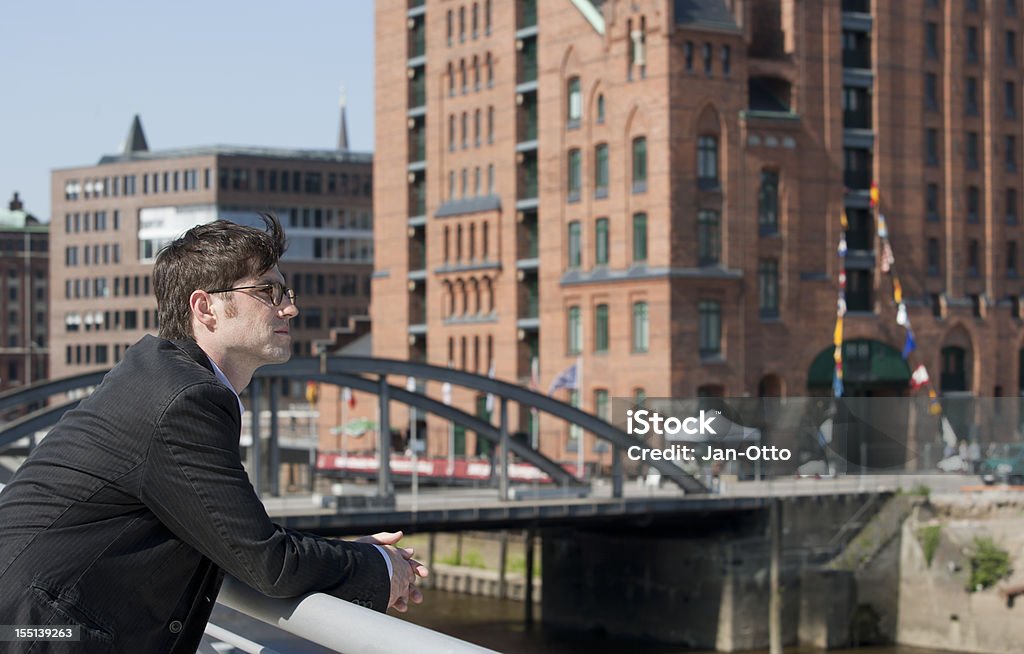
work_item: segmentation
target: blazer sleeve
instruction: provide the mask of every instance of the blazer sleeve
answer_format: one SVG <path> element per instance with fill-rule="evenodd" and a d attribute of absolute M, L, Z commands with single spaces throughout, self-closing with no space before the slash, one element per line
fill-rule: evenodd
<path fill-rule="evenodd" d="M 294 597 L 310 592 L 325 592 L 346 600 L 355 600 L 380 611 L 385 611 L 391 591 L 385 560 L 373 545 L 324 538 L 283 528 L 272 523 L 242 467 L 238 446 L 239 426 L 236 395 L 219 383 L 205 382 L 189 386 L 175 396 L 158 419 L 142 478 L 141 499 L 170 531 L 238 579 L 269 597 Z"/>

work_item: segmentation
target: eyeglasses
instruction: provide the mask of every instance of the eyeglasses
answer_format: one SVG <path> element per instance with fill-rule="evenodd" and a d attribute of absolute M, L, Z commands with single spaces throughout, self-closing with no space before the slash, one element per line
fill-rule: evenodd
<path fill-rule="evenodd" d="M 212 290 L 206 292 L 213 294 L 244 290 L 258 290 L 266 294 L 273 306 L 279 306 L 286 294 L 292 304 L 295 304 L 297 297 L 293 289 L 286 287 L 282 282 L 273 282 L 264 284 L 252 285 Z"/>

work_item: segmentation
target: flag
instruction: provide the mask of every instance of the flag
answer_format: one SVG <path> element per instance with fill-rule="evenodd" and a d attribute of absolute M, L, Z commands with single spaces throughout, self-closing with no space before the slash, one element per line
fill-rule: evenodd
<path fill-rule="evenodd" d="M 356 405 L 356 399 L 352 390 L 348 387 L 343 387 L 341 397 L 342 402 L 347 404 L 350 409 L 354 409 Z"/>
<path fill-rule="evenodd" d="M 318 399 L 318 386 L 317 382 L 313 381 L 308 381 L 306 386 L 306 390 L 305 395 L 307 400 L 309 404 L 316 404 Z"/>
<path fill-rule="evenodd" d="M 896 321 L 899 326 L 909 327 L 909 322 L 905 303 L 901 302 L 898 304 Z"/>
<path fill-rule="evenodd" d="M 842 397 L 844 393 L 844 386 L 841 374 L 834 374 L 833 387 L 834 397 Z"/>
<path fill-rule="evenodd" d="M 877 220 L 878 228 L 877 226 L 878 235 L 881 239 L 886 240 L 888 239 L 887 223 L 884 215 L 879 214 Z"/>
<path fill-rule="evenodd" d="M 486 399 L 486 409 L 489 414 L 493 412 L 494 406 L 494 396 L 492 393 L 488 393 Z M 492 358 L 488 371 L 488 378 L 493 379 L 495 378 L 495 363 Z"/>
<path fill-rule="evenodd" d="M 841 235 L 839 242 L 838 251 L 838 255 L 841 257 L 845 257 L 848 251 L 848 247 L 845 235 Z"/>
<path fill-rule="evenodd" d="M 844 231 L 848 229 L 848 221 L 846 212 L 844 207 L 841 213 L 841 226 Z"/>
<path fill-rule="evenodd" d="M 890 244 L 888 240 L 883 240 L 883 250 L 881 260 L 881 270 L 885 273 L 889 273 L 893 264 L 895 262 L 893 253 Z"/>
<path fill-rule="evenodd" d="M 534 392 L 539 392 L 540 381 L 539 370 L 539 361 L 538 357 L 532 357 L 531 362 L 531 369 L 530 390 Z M 535 406 L 530 408 L 535 420 L 538 412 Z"/>
<path fill-rule="evenodd" d="M 893 286 L 894 300 L 896 303 L 898 305 L 903 303 L 903 295 L 901 283 L 899 281 L 898 277 L 893 276 Z"/>
<path fill-rule="evenodd" d="M 916 348 L 916 342 L 914 338 L 912 330 L 908 327 L 906 334 L 906 338 L 902 353 L 902 358 L 906 360 L 909 356 Z"/>
<path fill-rule="evenodd" d="M 574 363 L 554 379 L 548 391 L 549 396 L 558 390 L 562 388 L 573 390 L 577 389 L 578 385 L 578 364 Z"/>
<path fill-rule="evenodd" d="M 442 386 L 442 399 L 443 403 L 447 406 L 451 406 L 452 396 L 452 385 L 448 382 L 444 382 Z"/>
<path fill-rule="evenodd" d="M 929 383 L 930 377 L 924 364 L 920 364 L 914 371 L 911 376 L 910 386 L 912 390 L 916 390 Z"/>
<path fill-rule="evenodd" d="M 876 182 L 872 182 L 870 188 L 870 206 L 873 208 L 879 204 L 880 194 L 878 186 Z"/>

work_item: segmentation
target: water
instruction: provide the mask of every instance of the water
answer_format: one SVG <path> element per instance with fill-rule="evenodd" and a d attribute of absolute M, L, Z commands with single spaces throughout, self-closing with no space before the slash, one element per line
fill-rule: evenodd
<path fill-rule="evenodd" d="M 632 652 L 647 654 L 711 654 L 672 646 L 658 645 L 584 634 L 562 635 L 548 633 L 539 626 L 539 606 L 534 615 L 538 619 L 531 630 L 524 625 L 524 603 L 516 601 L 495 599 L 427 589 L 424 603 L 410 609 L 402 618 L 414 623 L 502 652 L 540 654 L 622 654 Z M 887 646 L 841 650 L 829 650 L 829 654 L 950 654 L 936 650 Z M 786 647 L 786 654 L 813 654 L 821 650 Z"/>

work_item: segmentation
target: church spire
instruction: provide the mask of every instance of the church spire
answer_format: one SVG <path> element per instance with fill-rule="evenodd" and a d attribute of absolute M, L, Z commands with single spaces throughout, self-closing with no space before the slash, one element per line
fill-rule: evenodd
<path fill-rule="evenodd" d="M 140 117 L 137 113 L 134 117 L 122 147 L 122 151 L 123 155 L 128 156 L 136 152 L 148 152 L 148 146 L 141 123 Z"/>
<path fill-rule="evenodd" d="M 346 94 L 343 86 L 340 92 L 340 122 L 337 149 L 346 152 L 349 148 L 348 134 L 346 116 Z"/>

